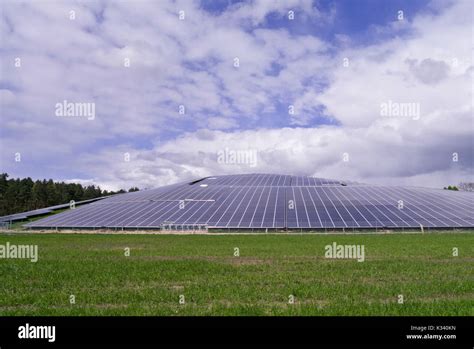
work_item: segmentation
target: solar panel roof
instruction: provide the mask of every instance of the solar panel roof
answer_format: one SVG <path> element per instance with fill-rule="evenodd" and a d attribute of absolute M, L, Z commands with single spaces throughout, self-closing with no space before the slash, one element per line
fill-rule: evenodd
<path fill-rule="evenodd" d="M 117 195 L 24 225 L 31 228 L 125 228 L 150 229 L 159 228 L 166 224 L 181 226 L 204 225 L 209 228 L 258 229 L 262 228 L 291 229 L 349 229 L 380 228 L 417 228 L 421 226 L 432 228 L 462 228 L 474 226 L 474 193 L 412 187 L 366 185 L 343 181 L 301 176 L 266 174 L 246 174 L 208 177 L 189 182 L 142 191 Z"/>

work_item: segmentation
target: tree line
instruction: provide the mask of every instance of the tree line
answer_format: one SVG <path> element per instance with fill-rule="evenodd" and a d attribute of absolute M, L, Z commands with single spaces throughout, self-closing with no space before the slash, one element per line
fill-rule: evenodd
<path fill-rule="evenodd" d="M 38 209 L 56 205 L 68 203 L 72 200 L 79 201 L 126 192 L 125 190 L 113 191 L 102 190 L 99 186 L 91 185 L 86 186 L 76 183 L 55 182 L 51 179 L 47 180 L 46 179 L 33 181 L 30 177 L 21 179 L 17 178 L 9 179 L 7 173 L 0 174 L 0 216 Z M 131 192 L 140 190 L 136 187 L 132 187 L 127 191 Z"/>
<path fill-rule="evenodd" d="M 462 182 L 457 186 L 450 186 L 442 188 L 445 190 L 462 191 L 466 191 L 473 192 L 474 190 L 474 183 L 472 182 Z"/>

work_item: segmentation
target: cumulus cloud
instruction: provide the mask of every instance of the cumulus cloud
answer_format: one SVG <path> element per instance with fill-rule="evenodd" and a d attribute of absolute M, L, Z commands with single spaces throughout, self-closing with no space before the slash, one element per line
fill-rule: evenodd
<path fill-rule="evenodd" d="M 326 14 L 312 1 L 259 1 L 230 5 L 217 14 L 206 11 L 198 1 L 121 2 L 5 2 L 0 23 L 2 75 L 0 85 L 2 128 L 0 135 L 2 169 L 14 175 L 92 181 L 106 188 L 153 187 L 208 175 L 244 172 L 266 172 L 302 174 L 383 183 L 442 186 L 473 178 L 472 64 L 470 47 L 464 39 L 472 24 L 470 1 L 459 1 L 443 8 L 436 2 L 437 13 L 415 15 L 404 23 L 390 23 L 377 29 L 386 36 L 386 32 L 405 33 L 368 45 L 354 45 L 348 35 L 337 35 L 335 41 L 319 37 L 317 27 L 312 34 L 294 34 L 286 26 L 268 27 L 269 15 L 286 22 L 289 9 L 295 11 L 297 20 L 316 19 L 328 25 L 337 14 L 332 7 Z M 96 104 L 97 117 L 92 121 L 81 117 L 63 118 L 54 115 L 54 105 L 64 100 Z M 390 103 L 416 103 L 420 109 L 419 117 L 381 116 L 381 104 Z M 258 161 L 254 167 L 245 162 L 223 163 L 216 160 L 221 151 L 256 152 Z M 20 163 L 13 161 L 16 151 L 23 155 Z M 459 161 L 452 162 L 453 153 L 459 154 Z M 184 10 L 184 20 L 179 19 L 179 12 Z"/>

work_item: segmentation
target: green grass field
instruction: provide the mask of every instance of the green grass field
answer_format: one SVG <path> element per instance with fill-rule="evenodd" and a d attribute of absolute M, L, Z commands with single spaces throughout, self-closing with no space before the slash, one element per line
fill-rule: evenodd
<path fill-rule="evenodd" d="M 0 244 L 38 244 L 39 258 L 37 263 L 15 259 L 0 259 L 0 315 L 429 315 L 474 315 L 474 233 L 450 233 L 367 235 L 239 235 L 103 235 L 81 234 L 0 234 Z M 334 242 L 341 244 L 357 244 L 365 246 L 365 261 L 325 259 L 323 247 Z M 453 246 L 459 248 L 459 257 L 452 257 Z M 239 247 L 240 257 L 234 257 L 234 247 Z M 289 295 L 295 296 L 295 304 L 289 304 Z M 400 293 L 404 298 L 404 304 L 397 303 Z M 128 247 L 131 254 L 127 258 L 123 250 Z M 75 295 L 75 304 L 70 304 L 70 295 Z M 184 295 L 184 304 L 179 303 L 180 295 Z"/>

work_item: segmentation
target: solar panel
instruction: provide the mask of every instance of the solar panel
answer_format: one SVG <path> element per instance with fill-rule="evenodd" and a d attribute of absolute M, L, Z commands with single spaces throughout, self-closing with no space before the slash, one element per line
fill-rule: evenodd
<path fill-rule="evenodd" d="M 267 228 L 316 229 L 416 228 L 420 226 L 438 228 L 474 227 L 474 193 L 410 187 L 378 186 L 311 177 L 267 174 L 245 174 L 208 177 L 189 182 L 114 196 L 27 224 L 31 228 L 160 228 L 164 223 L 183 227 L 201 225 L 212 228 L 263 229 Z"/>
<path fill-rule="evenodd" d="M 26 219 L 32 217 L 46 214 L 56 210 L 69 207 L 70 203 L 65 204 L 57 205 L 39 209 L 29 211 L 0 217 L 0 222 L 8 222 Z M 97 198 L 91 199 L 75 202 L 75 205 L 80 205 L 104 199 L 106 197 L 101 197 Z"/>

